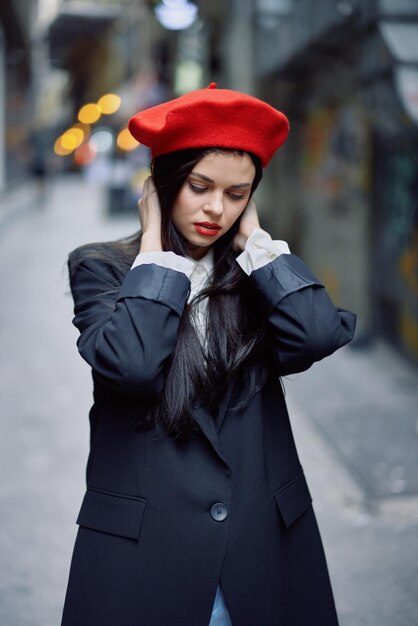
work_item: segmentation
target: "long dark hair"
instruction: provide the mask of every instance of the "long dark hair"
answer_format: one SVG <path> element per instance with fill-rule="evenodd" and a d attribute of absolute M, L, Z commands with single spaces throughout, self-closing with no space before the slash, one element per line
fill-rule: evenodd
<path fill-rule="evenodd" d="M 152 404 L 145 420 L 137 424 L 138 428 L 160 427 L 171 436 L 184 436 L 193 432 L 197 427 L 193 414 L 193 408 L 198 402 L 215 416 L 229 381 L 238 373 L 243 393 L 237 409 L 243 408 L 257 391 L 266 373 L 266 355 L 265 326 L 249 294 L 248 278 L 235 261 L 237 254 L 233 247 L 233 241 L 239 227 L 240 217 L 228 232 L 213 244 L 214 264 L 210 284 L 187 305 L 181 317 L 175 349 L 166 367 L 164 388 Z M 178 193 L 196 164 L 206 155 L 212 152 L 226 152 L 218 148 L 184 150 L 156 157 L 152 164 L 152 173 L 161 206 L 163 249 L 172 251 L 183 256 L 187 254 L 186 243 L 171 221 L 171 210 Z M 99 257 L 112 266 L 114 276 L 119 276 L 119 284 L 139 250 L 141 232 L 127 239 L 86 247 L 86 253 Z M 193 320 L 197 303 L 206 297 L 208 309 L 205 350 L 203 349 L 194 327 Z M 250 154 L 256 172 L 251 191 L 251 197 L 262 178 L 261 162 L 256 155 Z M 70 254 L 70 273 L 75 272 L 77 263 L 72 263 Z M 231 152 L 241 155 L 248 154 L 238 149 Z M 109 292 L 116 291 L 118 287 L 109 285 Z"/>

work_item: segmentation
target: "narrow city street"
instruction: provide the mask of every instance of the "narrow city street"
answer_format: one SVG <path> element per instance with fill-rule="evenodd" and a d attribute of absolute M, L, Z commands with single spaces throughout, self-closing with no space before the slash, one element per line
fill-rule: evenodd
<path fill-rule="evenodd" d="M 89 368 L 78 355 L 65 263 L 68 252 L 84 242 L 113 239 L 133 232 L 139 227 L 135 216 L 108 217 L 106 191 L 74 173 L 48 182 L 45 203 L 36 201 L 33 186 L 22 187 L 12 211 L 7 205 L 0 211 L 0 335 L 1 339 L 0 412 L 0 546 L 2 566 L 0 570 L 0 626 L 55 626 L 59 625 L 76 527 L 75 521 L 84 491 L 84 472 L 88 449 L 88 412 L 91 402 L 91 381 Z M 377 340 L 366 347 L 346 347 L 305 373 L 285 379 L 288 404 L 300 456 L 309 483 L 325 547 L 341 626 L 413 626 L 418 623 L 418 371 L 389 347 Z"/>

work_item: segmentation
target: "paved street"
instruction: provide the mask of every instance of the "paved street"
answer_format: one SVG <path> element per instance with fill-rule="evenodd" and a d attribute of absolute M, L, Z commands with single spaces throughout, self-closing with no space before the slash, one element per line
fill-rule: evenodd
<path fill-rule="evenodd" d="M 22 188 L 13 201 L 17 206 L 0 208 L 0 335 L 1 339 L 0 414 L 0 626 L 58 626 L 60 618 L 73 542 L 76 531 L 75 520 L 84 490 L 84 470 L 88 446 L 88 411 L 92 399 L 89 369 L 76 352 L 77 331 L 71 326 L 72 310 L 65 269 L 66 254 L 84 241 L 113 239 L 137 229 L 136 217 L 107 218 L 105 211 L 106 199 L 103 191 L 73 174 L 50 183 L 45 206 L 32 202 L 33 188 Z M 376 342 L 366 349 L 345 348 L 308 371 L 285 381 L 294 432 L 311 491 L 326 550 L 341 626 L 415 626 L 418 620 L 418 372 L 382 342 Z"/>

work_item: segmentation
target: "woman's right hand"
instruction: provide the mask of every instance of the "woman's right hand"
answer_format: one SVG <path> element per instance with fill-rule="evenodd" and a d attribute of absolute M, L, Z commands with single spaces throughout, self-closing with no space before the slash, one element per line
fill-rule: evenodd
<path fill-rule="evenodd" d="M 141 239 L 140 252 L 162 251 L 161 230 L 161 211 L 158 196 L 152 177 L 150 175 L 145 181 L 142 196 L 138 203 L 139 212 L 139 216 L 141 224 L 142 235 Z"/>

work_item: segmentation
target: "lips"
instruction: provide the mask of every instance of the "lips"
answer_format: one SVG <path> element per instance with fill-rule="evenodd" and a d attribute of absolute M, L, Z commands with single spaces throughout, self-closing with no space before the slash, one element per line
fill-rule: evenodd
<path fill-rule="evenodd" d="M 218 224 L 214 223 L 204 222 L 200 222 L 202 223 L 194 223 L 194 226 L 197 232 L 202 235 L 211 237 L 217 235 L 221 229 L 221 228 Z"/>

